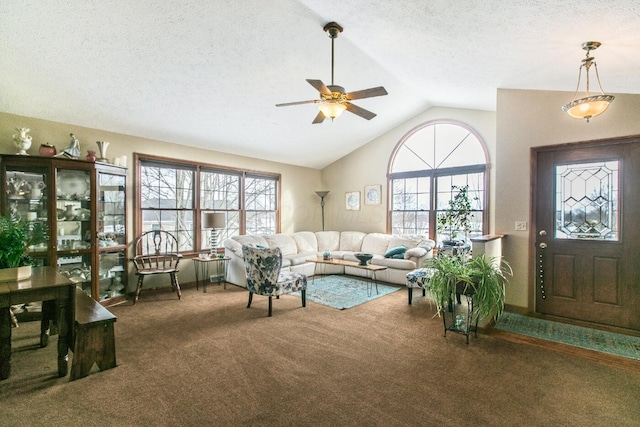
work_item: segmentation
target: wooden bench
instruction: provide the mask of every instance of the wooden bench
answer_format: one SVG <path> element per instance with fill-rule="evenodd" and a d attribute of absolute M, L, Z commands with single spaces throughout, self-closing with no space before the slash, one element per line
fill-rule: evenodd
<path fill-rule="evenodd" d="M 75 300 L 75 307 L 74 344 L 70 381 L 85 377 L 89 374 L 94 364 L 102 371 L 116 367 L 114 324 L 117 317 L 80 289 L 76 287 Z"/>

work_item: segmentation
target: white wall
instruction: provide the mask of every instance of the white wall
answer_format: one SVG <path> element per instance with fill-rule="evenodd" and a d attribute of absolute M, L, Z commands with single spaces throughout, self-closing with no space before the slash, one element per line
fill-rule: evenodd
<path fill-rule="evenodd" d="M 562 92 L 511 90 L 498 90 L 497 105 L 496 218 L 495 227 L 496 232 L 510 235 L 504 242 L 504 253 L 515 273 L 507 294 L 507 303 L 534 310 L 534 291 L 533 278 L 529 270 L 530 255 L 536 240 L 527 232 L 514 231 L 514 221 L 527 221 L 531 230 L 530 182 L 530 149 L 535 147 L 621 136 L 640 134 L 640 95 L 619 94 L 606 112 L 587 123 L 581 120 L 573 119 L 561 110 L 561 106 L 572 99 L 573 92 Z"/>

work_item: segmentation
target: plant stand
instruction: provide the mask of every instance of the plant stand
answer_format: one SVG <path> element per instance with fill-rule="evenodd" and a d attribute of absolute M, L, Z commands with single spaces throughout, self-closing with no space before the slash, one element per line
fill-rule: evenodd
<path fill-rule="evenodd" d="M 477 339 L 478 318 L 476 318 L 475 324 L 472 326 L 472 320 L 474 316 L 474 311 L 473 294 L 462 294 L 465 296 L 466 306 L 460 302 L 457 305 L 459 310 L 456 310 L 456 305 L 454 302 L 454 297 L 452 294 L 447 302 L 441 306 L 447 306 L 446 310 L 442 310 L 442 315 L 444 330 L 444 336 L 446 337 L 447 331 L 458 333 L 466 336 L 466 344 L 469 345 L 469 335 L 474 334 Z"/>

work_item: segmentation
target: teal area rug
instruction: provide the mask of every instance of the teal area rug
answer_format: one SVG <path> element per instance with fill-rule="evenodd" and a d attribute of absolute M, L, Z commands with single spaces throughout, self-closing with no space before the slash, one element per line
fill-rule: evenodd
<path fill-rule="evenodd" d="M 308 280 L 306 294 L 306 298 L 311 301 L 341 310 L 351 308 L 399 290 L 401 288 L 377 283 L 378 293 L 376 293 L 376 285 L 364 280 L 348 276 L 336 275 L 330 275 L 328 276 L 319 276 Z M 372 290 L 369 293 L 366 285 L 373 286 Z"/>
<path fill-rule="evenodd" d="M 496 329 L 565 344 L 633 359 L 640 360 L 640 338 L 636 337 L 556 322 L 509 313 L 505 312 L 496 326 Z"/>

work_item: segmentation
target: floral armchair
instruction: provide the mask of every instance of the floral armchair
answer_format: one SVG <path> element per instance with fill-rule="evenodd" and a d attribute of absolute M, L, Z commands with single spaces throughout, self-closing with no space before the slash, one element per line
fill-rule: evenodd
<path fill-rule="evenodd" d="M 279 298 L 280 295 L 301 291 L 302 306 L 306 308 L 306 293 L 307 279 L 306 275 L 289 271 L 281 271 L 282 263 L 282 254 L 280 248 L 261 248 L 245 245 L 242 247 L 247 280 L 247 288 L 249 291 L 249 296 L 247 308 L 250 308 L 253 296 L 253 294 L 263 295 L 269 297 L 268 311 L 268 317 L 272 316 L 272 296 Z"/>

